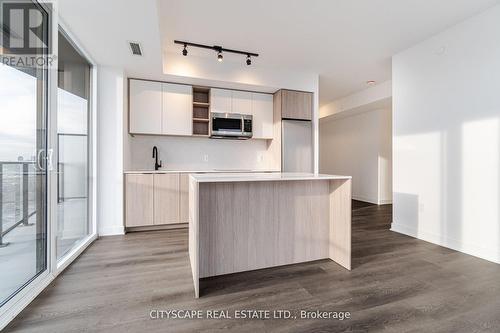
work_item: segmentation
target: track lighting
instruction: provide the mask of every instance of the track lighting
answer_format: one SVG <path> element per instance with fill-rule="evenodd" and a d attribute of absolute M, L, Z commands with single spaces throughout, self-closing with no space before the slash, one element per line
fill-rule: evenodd
<path fill-rule="evenodd" d="M 174 40 L 174 43 L 183 45 L 184 47 L 182 51 L 183 56 L 187 56 L 188 52 L 186 47 L 189 46 L 201 48 L 214 50 L 217 54 L 217 60 L 222 63 L 223 59 L 223 52 L 235 53 L 236 54 L 246 55 L 246 63 L 249 67 L 252 63 L 251 57 L 258 57 L 259 54 L 243 51 L 228 49 L 221 47 L 223 46 L 213 45 L 214 46 L 207 45 L 188 42 L 186 41 Z"/>

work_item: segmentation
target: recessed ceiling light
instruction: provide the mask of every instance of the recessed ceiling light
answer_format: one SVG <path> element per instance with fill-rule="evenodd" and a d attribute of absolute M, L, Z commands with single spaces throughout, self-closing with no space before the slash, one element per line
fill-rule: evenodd
<path fill-rule="evenodd" d="M 369 85 L 373 85 L 377 82 L 373 80 L 370 80 L 365 82 L 367 83 L 365 84 Z"/>

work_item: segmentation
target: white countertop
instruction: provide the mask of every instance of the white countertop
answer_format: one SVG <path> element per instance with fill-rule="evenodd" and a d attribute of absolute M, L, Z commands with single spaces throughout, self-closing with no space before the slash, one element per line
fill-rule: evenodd
<path fill-rule="evenodd" d="M 157 174 L 180 173 L 198 173 L 202 174 L 211 173 L 230 173 L 228 174 L 235 173 L 276 173 L 280 171 L 268 170 L 240 170 L 234 169 L 236 170 L 222 169 L 212 169 L 210 170 L 136 170 L 124 171 L 124 174 Z"/>
<path fill-rule="evenodd" d="M 351 176 L 330 175 L 324 174 L 300 173 L 286 173 L 276 172 L 274 173 L 228 173 L 206 174 L 191 174 L 191 178 L 198 182 L 245 182 L 268 181 L 281 181 L 304 180 L 332 180 L 351 179 Z"/>

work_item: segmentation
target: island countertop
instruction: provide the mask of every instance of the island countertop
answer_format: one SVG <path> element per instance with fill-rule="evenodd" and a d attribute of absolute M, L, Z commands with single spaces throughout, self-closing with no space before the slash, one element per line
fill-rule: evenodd
<path fill-rule="evenodd" d="M 190 177 L 195 181 L 201 183 L 224 182 L 249 182 L 272 181 L 286 181 L 309 180 L 347 180 L 352 178 L 351 176 L 333 175 L 324 174 L 302 173 L 281 172 L 269 173 L 260 173 L 226 173 L 204 174 L 191 174 Z"/>

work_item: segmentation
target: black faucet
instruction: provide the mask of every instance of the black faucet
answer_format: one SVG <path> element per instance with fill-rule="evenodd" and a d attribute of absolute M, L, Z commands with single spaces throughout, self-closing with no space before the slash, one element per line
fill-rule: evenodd
<path fill-rule="evenodd" d="M 156 146 L 153 147 L 153 152 L 152 157 L 155 158 L 155 170 L 158 170 L 162 165 L 162 161 L 160 160 L 159 164 L 158 161 L 158 150 Z"/>

